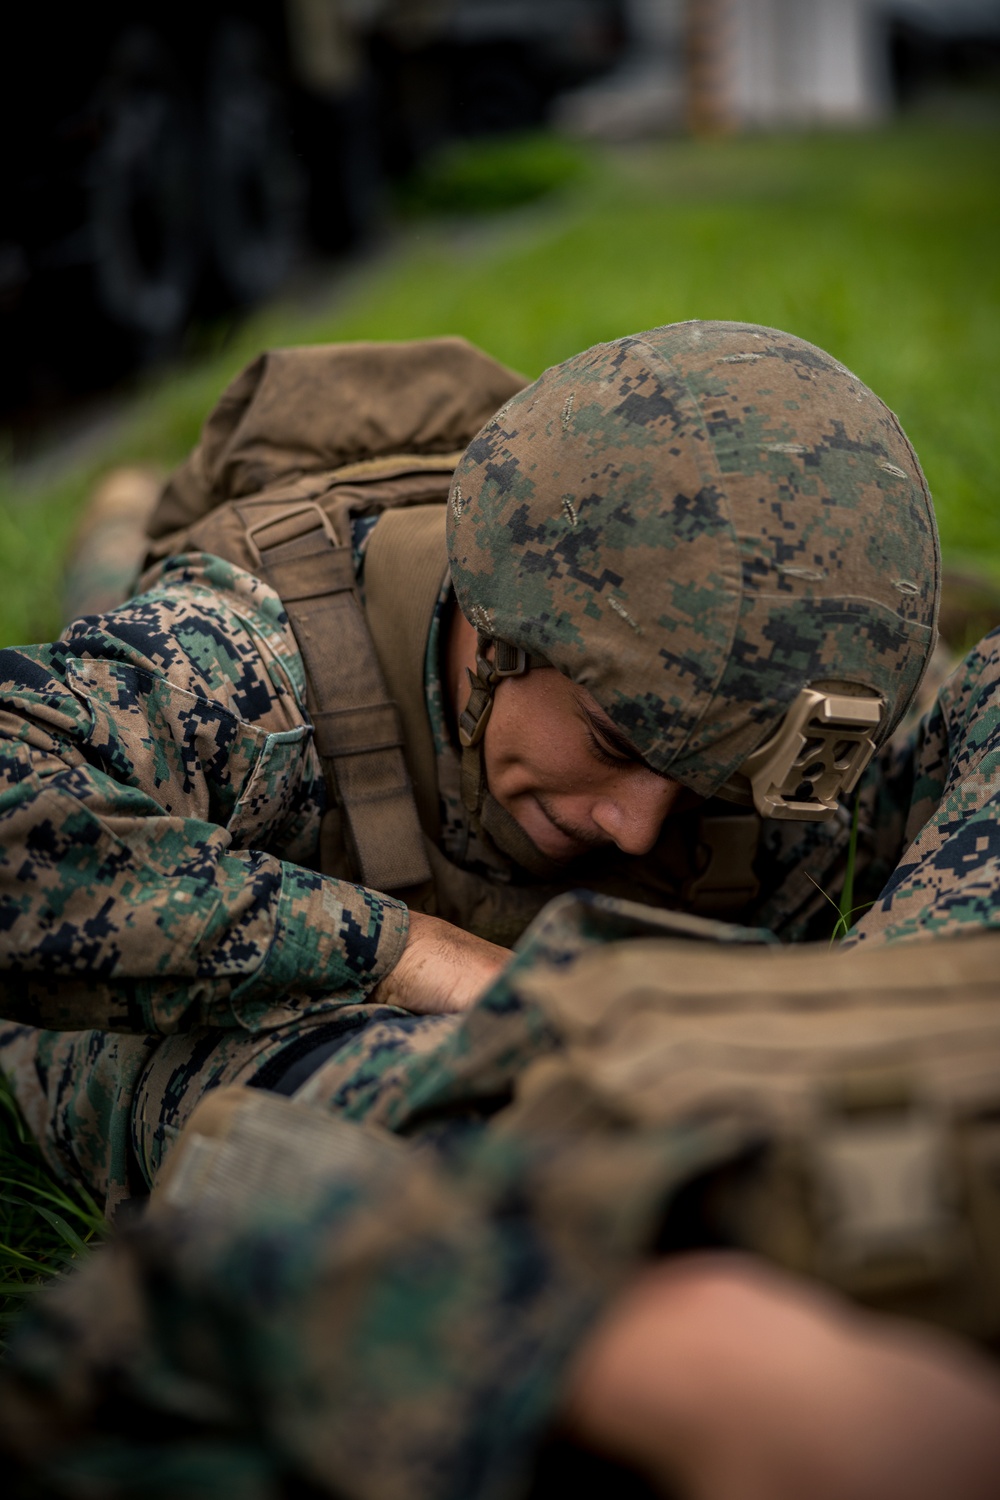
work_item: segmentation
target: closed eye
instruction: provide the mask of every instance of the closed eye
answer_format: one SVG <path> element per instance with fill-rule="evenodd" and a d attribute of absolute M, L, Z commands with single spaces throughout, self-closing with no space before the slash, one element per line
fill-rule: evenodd
<path fill-rule="evenodd" d="M 587 732 L 588 736 L 590 753 L 602 765 L 615 769 L 636 763 L 634 756 L 616 753 L 604 745 L 592 729 L 588 727 Z"/>
<path fill-rule="evenodd" d="M 601 764 L 616 768 L 632 765 L 644 765 L 642 758 L 627 738 L 615 725 L 593 709 L 588 702 L 577 700 L 577 709 L 588 737 L 590 754 Z"/>

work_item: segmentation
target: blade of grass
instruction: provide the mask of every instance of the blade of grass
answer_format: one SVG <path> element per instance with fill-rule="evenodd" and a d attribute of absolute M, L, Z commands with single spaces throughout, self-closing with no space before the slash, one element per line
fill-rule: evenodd
<path fill-rule="evenodd" d="M 847 859 L 844 882 L 838 907 L 839 917 L 838 925 L 842 924 L 844 935 L 849 930 L 854 912 L 854 886 L 860 806 L 860 798 L 856 794 L 853 809 L 847 854 Z"/>
<path fill-rule="evenodd" d="M 76 1201 L 66 1193 L 57 1188 L 50 1190 L 33 1183 L 32 1188 L 33 1197 L 56 1204 L 64 1214 L 71 1214 L 77 1217 L 94 1232 L 99 1232 L 105 1222 L 100 1210 L 90 1197 L 81 1188 L 80 1193 L 80 1201 Z M 0 1175 L 0 1185 L 24 1188 L 24 1182 L 20 1179 Z M 0 1202 L 5 1198 L 0 1192 Z"/>
<path fill-rule="evenodd" d="M 0 1260 L 7 1260 L 12 1263 L 22 1265 L 36 1273 L 40 1271 L 39 1263 L 30 1257 L 4 1243 L 0 1243 Z"/>
<path fill-rule="evenodd" d="M 0 1194 L 0 1201 L 18 1205 L 27 1208 L 44 1219 L 70 1249 L 76 1254 L 85 1253 L 87 1246 L 83 1239 L 76 1233 L 61 1215 L 57 1214 L 39 1202 L 33 1202 L 15 1195 Z"/>
<path fill-rule="evenodd" d="M 87 1194 L 55 1180 L 24 1122 L 9 1082 L 0 1074 L 0 1158 L 3 1168 L 0 1196 L 0 1312 L 1 1346 L 9 1329 L 23 1313 L 33 1294 L 77 1265 L 93 1243 L 102 1237 L 106 1226 L 99 1208 Z"/>

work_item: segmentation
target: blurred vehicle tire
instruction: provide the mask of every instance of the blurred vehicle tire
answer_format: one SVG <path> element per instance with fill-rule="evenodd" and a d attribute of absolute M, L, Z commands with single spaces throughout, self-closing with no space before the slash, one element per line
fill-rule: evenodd
<path fill-rule="evenodd" d="M 374 83 L 367 79 L 339 97 L 309 100 L 300 110 L 300 128 L 306 141 L 310 183 L 309 206 L 310 238 L 321 251 L 342 252 L 369 241 L 385 222 L 387 199 Z"/>
<path fill-rule="evenodd" d="M 118 44 L 100 91 L 104 130 L 90 165 L 88 201 L 95 295 L 100 308 L 116 325 L 156 351 L 171 343 L 184 327 L 194 301 L 201 261 L 197 160 L 192 111 L 165 48 L 154 33 L 141 29 L 127 33 Z"/>
<path fill-rule="evenodd" d="M 538 127 L 544 120 L 547 102 L 544 90 L 536 76 L 530 49 L 513 43 L 499 42 L 465 48 L 456 62 L 454 74 L 454 129 L 461 135 L 472 136 L 489 135 Z"/>
<path fill-rule="evenodd" d="M 283 95 L 268 66 L 266 45 L 261 34 L 249 24 L 233 20 L 222 25 L 216 39 L 207 79 L 204 124 L 205 219 L 211 265 L 223 296 L 238 304 L 250 304 L 280 288 L 303 251 L 308 185 L 305 173 L 294 153 Z"/>

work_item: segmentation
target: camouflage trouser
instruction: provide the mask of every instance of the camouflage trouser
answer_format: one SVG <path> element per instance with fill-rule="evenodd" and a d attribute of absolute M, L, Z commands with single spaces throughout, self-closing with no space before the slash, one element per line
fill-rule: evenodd
<path fill-rule="evenodd" d="M 456 1024 L 452 1017 L 420 1017 L 383 1005 L 339 1005 L 330 1015 L 259 1034 L 203 1028 L 164 1038 L 91 1031 L 59 1033 L 0 1023 L 0 1061 L 29 1125 L 56 1176 L 84 1187 L 113 1213 L 121 1200 L 144 1194 L 195 1105 L 207 1091 L 223 1084 L 270 1086 L 300 1053 L 342 1036 L 337 1053 L 342 1081 L 329 1106 L 362 1115 L 373 1093 L 385 1084 L 398 1055 L 410 1056 L 437 1043 Z"/>
<path fill-rule="evenodd" d="M 11 1081 L 29 1124 L 57 1175 L 84 1184 L 112 1209 L 121 1198 L 144 1192 L 197 1101 L 209 1088 L 234 1083 L 268 1086 L 300 1051 L 343 1036 L 342 1044 L 304 1089 L 312 1102 L 358 1119 L 370 1114 L 374 1097 L 388 1096 L 405 1085 L 407 1059 L 439 1045 L 455 1028 L 451 1017 L 416 1017 L 384 1006 L 338 1006 L 326 1015 L 264 1033 L 202 1029 L 164 1038 L 94 1032 L 54 1033 L 14 1025 L 0 1026 L 0 1065 Z M 996 632 L 973 650 L 944 687 L 911 748 L 900 752 L 910 761 L 887 768 L 896 783 L 909 778 L 909 814 L 901 831 L 901 857 L 877 901 L 861 917 L 847 941 L 866 944 L 925 937 L 1000 924 L 1000 634 Z M 880 818 L 878 779 L 861 797 L 865 818 Z"/>

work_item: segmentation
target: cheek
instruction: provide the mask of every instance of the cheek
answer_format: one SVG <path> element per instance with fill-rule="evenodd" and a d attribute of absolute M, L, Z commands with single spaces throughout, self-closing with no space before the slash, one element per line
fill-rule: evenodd
<path fill-rule="evenodd" d="M 577 744 L 572 735 L 554 733 L 536 726 L 497 724 L 498 733 L 491 743 L 492 720 L 485 741 L 487 779 L 495 795 L 504 794 L 509 796 L 537 791 L 552 795 L 570 796 L 592 794 L 600 789 L 605 779 L 602 768 L 594 763 L 586 745 Z"/>
<path fill-rule="evenodd" d="M 513 680 L 500 685 L 484 741 L 487 776 L 495 795 L 501 789 L 509 793 L 536 788 L 552 792 L 587 789 L 599 785 L 603 773 L 589 752 L 589 742 L 572 700 L 565 702 L 566 692 L 556 673 L 538 672 L 523 680 Z"/>

